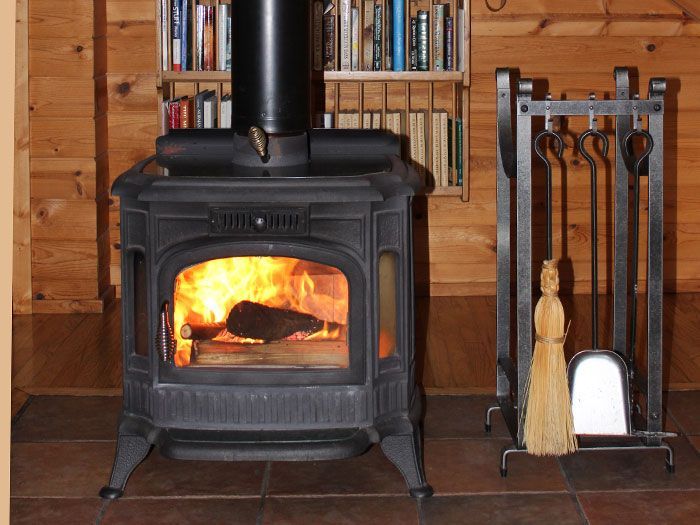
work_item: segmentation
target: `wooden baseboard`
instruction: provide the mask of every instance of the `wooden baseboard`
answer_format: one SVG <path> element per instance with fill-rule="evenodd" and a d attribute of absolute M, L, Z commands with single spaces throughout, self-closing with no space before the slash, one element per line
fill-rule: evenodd
<path fill-rule="evenodd" d="M 122 395 L 122 388 L 103 388 L 81 387 L 22 387 L 22 391 L 29 395 L 40 396 L 48 396 L 52 395 L 59 396 L 106 396 L 113 397 Z"/>

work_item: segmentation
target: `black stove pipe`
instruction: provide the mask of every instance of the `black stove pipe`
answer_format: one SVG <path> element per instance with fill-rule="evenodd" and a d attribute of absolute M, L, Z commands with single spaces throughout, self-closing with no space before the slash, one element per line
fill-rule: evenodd
<path fill-rule="evenodd" d="M 309 0 L 233 0 L 232 5 L 232 126 L 238 134 L 246 136 L 252 126 L 257 126 L 269 134 L 297 134 L 305 132 L 310 126 L 310 47 Z"/>

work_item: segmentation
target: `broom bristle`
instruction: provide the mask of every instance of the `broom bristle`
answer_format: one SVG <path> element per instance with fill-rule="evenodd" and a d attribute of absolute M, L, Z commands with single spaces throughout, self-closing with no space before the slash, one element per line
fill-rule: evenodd
<path fill-rule="evenodd" d="M 541 340 L 536 341 L 528 380 L 525 409 L 524 440 L 529 453 L 538 456 L 558 456 L 573 452 L 578 448 L 574 429 L 566 365 L 563 349 L 564 323 L 564 311 L 557 294 L 559 285 L 557 261 L 544 261 L 541 275 L 541 289 L 543 294 L 536 305 L 534 317 L 535 330 Z M 561 342 L 551 342 L 545 339 L 555 339 Z"/>

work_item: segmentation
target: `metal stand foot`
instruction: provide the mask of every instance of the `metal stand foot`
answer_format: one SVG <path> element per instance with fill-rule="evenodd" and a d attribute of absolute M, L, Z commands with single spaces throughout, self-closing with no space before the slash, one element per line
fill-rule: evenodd
<path fill-rule="evenodd" d="M 151 445 L 147 440 L 140 436 L 120 434 L 118 438 L 116 454 L 109 485 L 102 488 L 99 493 L 100 497 L 104 499 L 117 499 L 123 495 L 124 488 L 129 477 L 133 471 L 145 458 L 151 449 Z"/>
<path fill-rule="evenodd" d="M 385 455 L 397 468 L 403 476 L 409 488 L 409 492 L 412 497 L 417 498 L 430 497 L 433 493 L 433 489 L 427 482 L 425 478 L 422 456 L 422 447 L 420 430 L 417 425 L 414 425 L 414 429 L 412 434 L 395 435 L 385 437 L 381 442 L 381 448 Z"/>
<path fill-rule="evenodd" d="M 490 407 L 486 410 L 484 428 L 486 433 L 490 433 L 492 429 L 492 413 L 501 409 L 502 408 L 498 405 Z"/>

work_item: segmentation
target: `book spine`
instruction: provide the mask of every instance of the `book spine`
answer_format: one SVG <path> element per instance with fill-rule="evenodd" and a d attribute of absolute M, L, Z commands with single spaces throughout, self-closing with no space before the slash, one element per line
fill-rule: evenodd
<path fill-rule="evenodd" d="M 419 167 L 419 173 L 423 178 L 426 185 L 428 182 L 426 174 L 427 173 L 426 166 L 426 130 L 425 121 L 426 113 L 421 111 L 417 113 L 416 117 L 417 119 L 417 129 L 418 139 L 417 143 Z"/>
<path fill-rule="evenodd" d="M 392 49 L 393 43 L 393 1 L 404 1 L 402 0 L 385 0 L 384 23 L 384 54 L 385 70 L 390 71 L 393 69 L 392 64 L 393 53 Z"/>
<path fill-rule="evenodd" d="M 418 69 L 418 62 L 417 39 L 417 17 L 411 17 L 409 27 L 410 34 L 409 35 L 409 54 L 410 62 L 409 64 L 410 70 L 415 71 Z"/>
<path fill-rule="evenodd" d="M 372 114 L 372 123 L 371 128 L 374 129 L 380 129 L 381 127 L 381 113 L 377 112 Z"/>
<path fill-rule="evenodd" d="M 441 186 L 445 187 L 449 187 L 449 160 L 448 155 L 449 149 L 447 126 L 448 117 L 447 112 L 440 112 L 440 166 Z"/>
<path fill-rule="evenodd" d="M 458 71 L 464 71 L 465 67 L 464 56 L 464 38 L 465 10 L 461 7 L 457 12 L 457 17 L 455 34 L 456 42 L 456 66 Z"/>
<path fill-rule="evenodd" d="M 206 5 L 205 36 L 205 69 L 208 71 L 213 71 L 215 63 L 214 32 L 214 5 Z"/>
<path fill-rule="evenodd" d="M 195 97 L 195 126 L 193 127 L 199 128 L 203 128 L 203 108 L 204 92 L 199 92 Z"/>
<path fill-rule="evenodd" d="M 447 151 L 449 171 L 449 177 L 450 185 L 454 185 L 453 175 L 454 165 L 454 161 L 452 149 L 453 142 L 455 129 L 454 122 L 453 118 L 448 118 L 447 123 L 447 133 L 448 151 Z"/>
<path fill-rule="evenodd" d="M 359 16 L 359 9 L 353 6 L 351 9 L 352 25 L 351 68 L 353 72 L 359 70 L 359 29 L 360 25 Z"/>
<path fill-rule="evenodd" d="M 180 128 L 187 128 L 191 127 L 190 122 L 189 101 L 187 97 L 184 97 L 180 102 Z"/>
<path fill-rule="evenodd" d="M 456 118 L 456 154 L 457 186 L 463 186 L 463 123 L 461 118 Z"/>
<path fill-rule="evenodd" d="M 393 14 L 392 18 L 393 22 L 393 41 L 392 50 L 393 54 L 392 61 L 394 71 L 405 71 L 405 58 L 406 54 L 405 49 L 405 21 L 404 0 L 397 0 L 393 2 Z"/>
<path fill-rule="evenodd" d="M 161 62 L 162 70 L 166 71 L 170 69 L 169 60 L 169 9 L 168 0 L 161 0 Z"/>
<path fill-rule="evenodd" d="M 429 30 L 428 11 L 418 11 L 417 22 L 417 69 L 420 71 L 428 71 L 429 67 Z"/>
<path fill-rule="evenodd" d="M 410 156 L 412 163 L 417 171 L 418 159 L 418 153 L 417 142 L 418 138 L 417 127 L 417 116 L 415 112 L 411 112 L 409 115 L 409 142 Z"/>
<path fill-rule="evenodd" d="M 217 29 L 216 36 L 216 43 L 217 51 L 216 55 L 217 63 L 217 70 L 224 71 L 226 67 L 226 22 L 227 18 L 228 4 L 219 4 L 218 8 L 216 25 Z"/>
<path fill-rule="evenodd" d="M 181 0 L 182 2 L 180 18 L 181 16 L 181 57 L 180 62 L 182 71 L 186 71 L 188 66 L 188 53 L 189 31 L 189 0 Z"/>
<path fill-rule="evenodd" d="M 363 114 L 362 123 L 362 128 L 365 129 L 371 129 L 371 124 L 372 114 L 368 112 L 364 112 Z"/>
<path fill-rule="evenodd" d="M 374 10 L 374 26 L 373 59 L 373 67 L 374 71 L 381 71 L 382 67 L 382 30 L 383 24 L 382 9 L 382 5 L 375 5 Z"/>
<path fill-rule="evenodd" d="M 351 50 L 352 42 L 352 19 L 351 0 L 341 0 L 340 27 L 340 69 L 343 71 L 347 71 L 351 70 L 352 64 L 352 54 Z"/>
<path fill-rule="evenodd" d="M 373 69 L 374 49 L 374 0 L 364 0 L 362 41 L 363 45 L 363 56 L 362 69 L 365 71 L 370 71 Z"/>
<path fill-rule="evenodd" d="M 179 108 L 176 108 L 176 101 L 169 101 L 167 106 L 168 114 L 168 129 L 177 129 L 177 122 L 176 113 L 179 117 Z"/>
<path fill-rule="evenodd" d="M 454 71 L 454 30 L 453 17 L 445 17 L 445 71 Z"/>
<path fill-rule="evenodd" d="M 231 71 L 231 63 L 232 41 L 232 23 L 231 12 L 229 8 L 228 16 L 226 22 L 226 45 L 225 68 L 227 71 Z"/>
<path fill-rule="evenodd" d="M 431 139 L 432 137 L 431 146 L 432 146 L 431 153 L 431 165 L 433 180 L 433 186 L 437 187 L 441 185 L 441 178 L 440 174 L 441 166 L 441 154 L 440 147 L 441 143 L 440 130 L 440 113 L 434 112 L 431 116 Z"/>
<path fill-rule="evenodd" d="M 172 67 L 173 71 L 181 71 L 181 20 L 180 16 L 181 0 L 172 0 L 172 63 L 173 61 Z"/>
<path fill-rule="evenodd" d="M 323 2 L 320 0 L 316 0 L 313 4 L 313 70 L 320 71 L 323 69 Z"/>
<path fill-rule="evenodd" d="M 433 50 L 434 70 L 437 71 L 444 71 L 444 50 L 445 46 L 444 33 L 444 4 L 433 5 Z"/>
<path fill-rule="evenodd" d="M 205 9 L 205 5 L 198 4 L 196 8 L 196 70 L 201 71 L 204 69 L 204 31 Z"/>
<path fill-rule="evenodd" d="M 324 69 L 327 71 L 334 71 L 336 68 L 335 51 L 336 47 L 335 36 L 335 23 L 336 17 L 332 14 L 328 14 L 323 17 L 324 49 Z"/>

